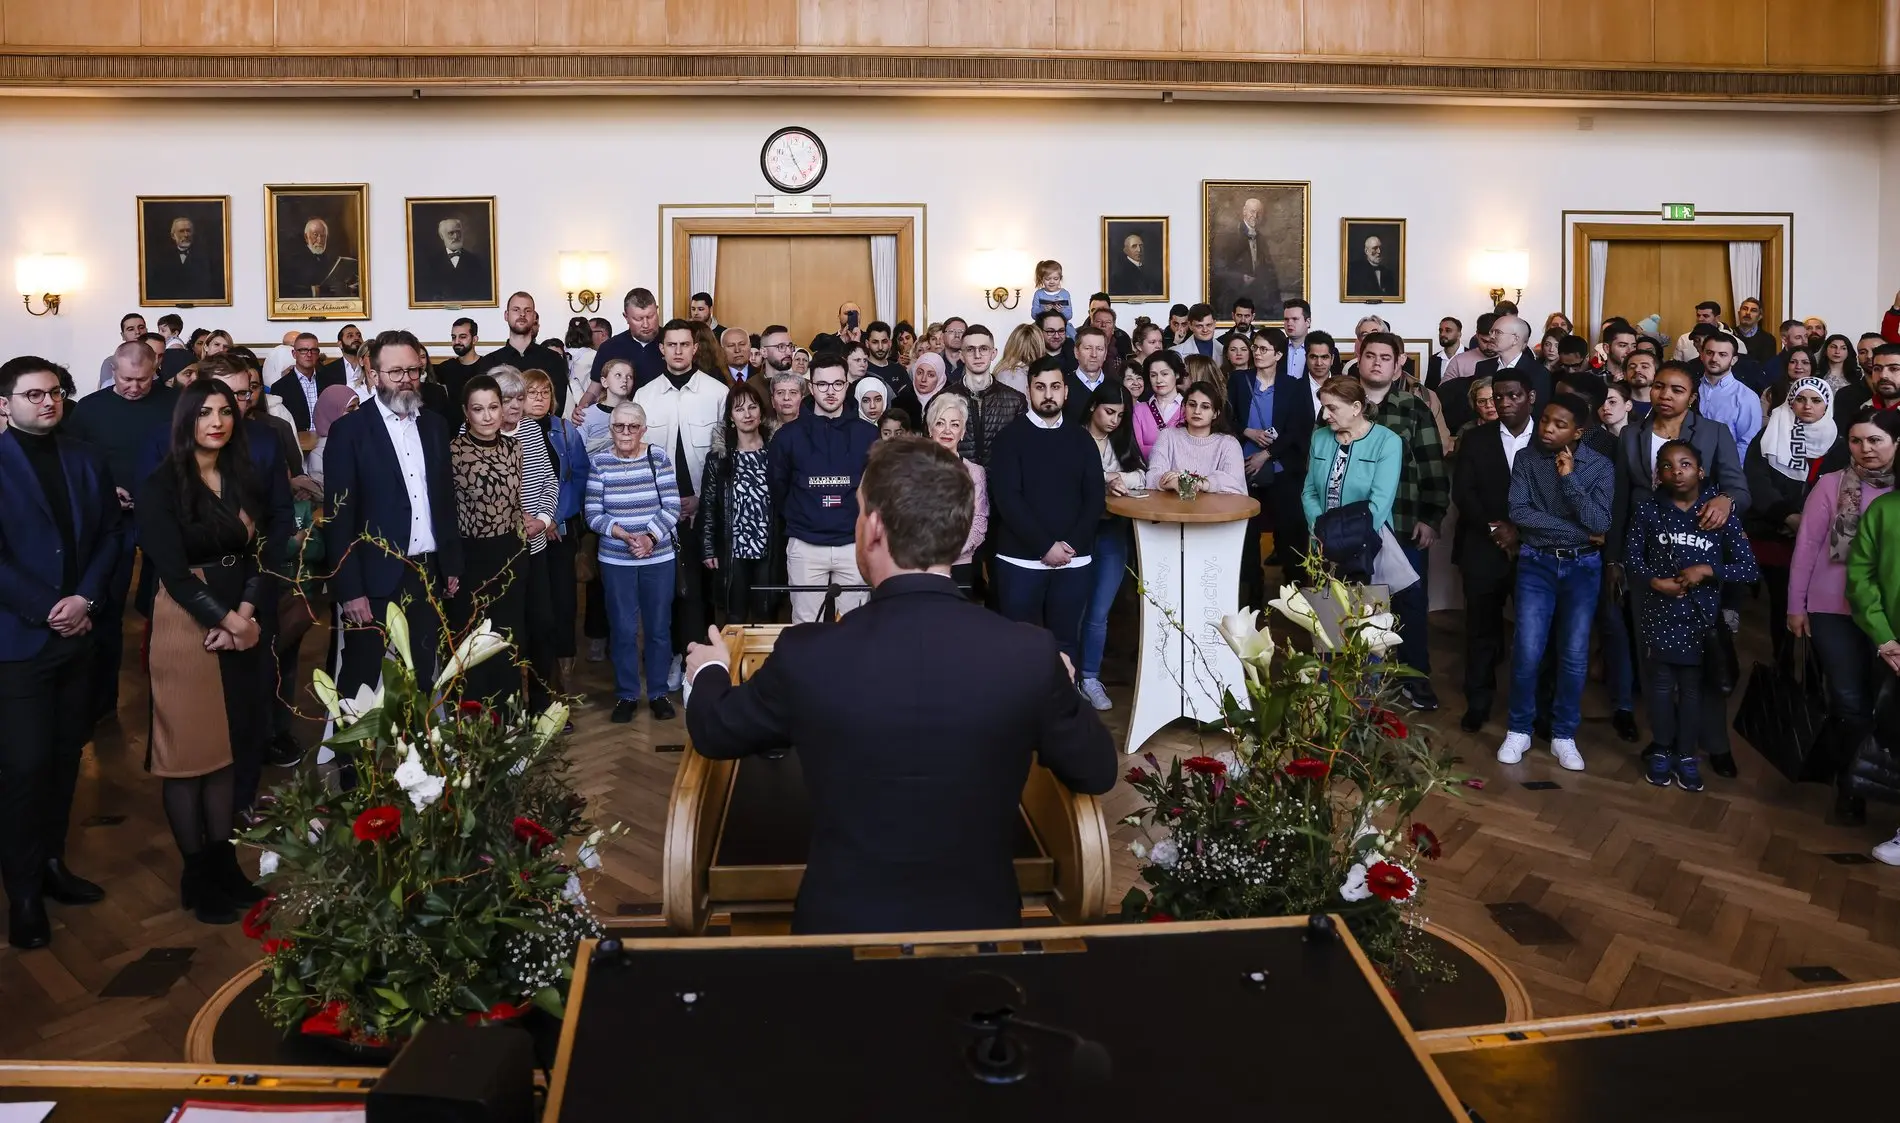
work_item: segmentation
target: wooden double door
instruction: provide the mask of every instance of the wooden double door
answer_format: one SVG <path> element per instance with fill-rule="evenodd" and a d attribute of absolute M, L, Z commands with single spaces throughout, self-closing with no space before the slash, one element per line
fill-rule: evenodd
<path fill-rule="evenodd" d="M 1606 318 L 1619 315 L 1634 325 L 1650 315 L 1660 314 L 1662 334 L 1671 340 L 1690 330 L 1696 321 L 1695 304 L 1712 300 L 1722 305 L 1724 323 L 1734 323 L 1727 242 L 1675 240 L 1664 241 L 1618 240 L 1609 243 L 1605 277 L 1603 311 Z"/>
<path fill-rule="evenodd" d="M 859 305 L 864 324 L 876 318 L 869 235 L 724 235 L 719 238 L 716 277 L 716 305 L 719 321 L 757 333 L 773 323 L 788 326 L 796 343 L 805 347 L 818 333 L 838 330 L 838 307 L 849 300 Z"/>

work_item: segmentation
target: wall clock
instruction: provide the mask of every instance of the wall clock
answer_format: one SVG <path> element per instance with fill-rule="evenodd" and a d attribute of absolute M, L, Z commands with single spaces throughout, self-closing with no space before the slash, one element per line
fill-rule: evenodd
<path fill-rule="evenodd" d="M 828 157 L 823 143 L 815 133 L 803 127 L 789 126 L 775 131 L 764 143 L 761 154 L 761 168 L 766 179 L 778 191 L 786 193 L 800 193 L 811 190 L 823 177 L 827 169 Z"/>

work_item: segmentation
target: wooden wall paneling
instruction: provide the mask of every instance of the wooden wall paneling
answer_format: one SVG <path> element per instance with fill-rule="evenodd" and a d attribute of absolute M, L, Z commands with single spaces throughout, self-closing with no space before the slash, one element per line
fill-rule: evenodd
<path fill-rule="evenodd" d="M 666 45 L 677 47 L 708 46 L 796 46 L 799 20 L 798 0 L 666 0 Z"/>
<path fill-rule="evenodd" d="M 963 47 L 1002 50 L 1051 50 L 1056 48 L 1056 12 L 1054 4 L 1024 3 L 1019 0 L 929 0 L 929 46 L 949 48 Z"/>
<path fill-rule="evenodd" d="M 1296 54 L 1302 49 L 1303 0 L 1181 0 L 1181 50 L 1218 55 L 1241 54 Z"/>
<path fill-rule="evenodd" d="M 274 42 L 275 0 L 197 0 L 191 3 L 180 3 L 176 0 L 142 0 L 140 11 L 140 43 L 145 46 L 175 46 L 195 48 L 268 48 Z"/>
<path fill-rule="evenodd" d="M 1654 46 L 1656 62 L 1714 66 L 1764 66 L 1767 56 L 1766 24 L 1769 0 L 1654 0 Z"/>
<path fill-rule="evenodd" d="M 666 0 L 535 0 L 535 43 L 540 46 L 628 47 L 666 41 Z"/>
<path fill-rule="evenodd" d="M 787 236 L 724 236 L 720 238 L 715 290 L 723 323 L 757 325 L 759 329 L 774 322 L 791 324 L 793 239 Z M 801 255 L 805 250 L 806 239 L 798 239 Z M 796 338 L 802 343 L 811 336 L 795 334 Z M 835 331 L 835 311 L 828 320 Z"/>
<path fill-rule="evenodd" d="M 862 235 L 814 235 L 797 238 L 790 263 L 791 300 L 788 320 L 784 320 L 799 345 L 807 345 L 818 333 L 838 331 L 837 308 L 846 301 L 855 301 L 863 310 L 876 308 L 869 237 Z"/>
<path fill-rule="evenodd" d="M 1652 0 L 1538 0 L 1539 57 L 1544 60 L 1591 62 L 1600 64 L 1649 63 L 1654 60 Z"/>
<path fill-rule="evenodd" d="M 929 41 L 931 0 L 799 0 L 798 43 L 804 47 L 921 46 Z"/>
<path fill-rule="evenodd" d="M 1303 29 L 1303 45 L 1306 53 L 1341 56 L 1415 57 L 1421 54 L 1423 44 L 1421 0 L 1307 0 Z"/>
<path fill-rule="evenodd" d="M 1421 0 L 1422 55 L 1432 58 L 1506 60 L 1526 60 L 1538 58 L 1537 11 L 1518 0 Z"/>
<path fill-rule="evenodd" d="M 1604 301 L 1604 317 L 1621 316 L 1634 324 L 1650 314 L 1662 311 L 1660 254 L 1662 242 L 1612 241 L 1609 245 L 1605 274 Z M 1674 326 L 1665 315 L 1663 327 L 1666 332 Z"/>
<path fill-rule="evenodd" d="M 1883 52 L 1883 0 L 1767 0 L 1767 61 L 1770 66 L 1869 67 L 1880 65 Z"/>
<path fill-rule="evenodd" d="M 1726 242 L 1673 241 L 1661 243 L 1659 258 L 1660 302 L 1664 330 L 1672 339 L 1686 331 L 1695 323 L 1694 305 L 1705 300 L 1718 300 L 1726 310 L 1732 303 Z"/>
<path fill-rule="evenodd" d="M 29 46 L 119 47 L 140 45 L 140 0 L 4 0 L 4 24 L 7 44 Z"/>
<path fill-rule="evenodd" d="M 1174 52 L 1180 50 L 1182 0 L 1125 0 L 1105 3 L 1100 0 L 1057 0 L 1057 42 L 1060 49 L 1097 52 Z"/>
<path fill-rule="evenodd" d="M 404 38 L 404 0 L 276 0 L 276 44 L 281 47 L 320 49 L 333 49 L 349 47 L 401 48 Z"/>
<path fill-rule="evenodd" d="M 535 41 L 536 10 L 533 5 L 517 0 L 458 0 L 454 3 L 444 3 L 440 0 L 405 0 L 405 43 L 412 47 L 429 48 L 478 47 L 522 47 Z"/>

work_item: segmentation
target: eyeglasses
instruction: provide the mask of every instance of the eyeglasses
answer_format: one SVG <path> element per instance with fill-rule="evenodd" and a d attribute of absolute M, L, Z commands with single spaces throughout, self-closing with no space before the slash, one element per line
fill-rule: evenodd
<path fill-rule="evenodd" d="M 1050 336 L 1061 336 L 1066 334 L 1066 329 L 1059 327 L 1055 328 L 1047 328 L 1043 329 L 1043 334 Z"/>
<path fill-rule="evenodd" d="M 788 341 L 786 342 L 764 344 L 761 349 L 765 351 L 780 352 L 794 350 L 794 345 Z"/>
<path fill-rule="evenodd" d="M 321 350 L 317 347 L 294 347 L 293 352 L 297 354 L 317 354 Z"/>
<path fill-rule="evenodd" d="M 618 433 L 631 434 L 637 433 L 642 431 L 647 427 L 643 424 L 635 423 L 612 423 L 610 426 L 611 431 Z"/>
<path fill-rule="evenodd" d="M 825 381 L 823 382 L 813 382 L 812 386 L 814 390 L 821 390 L 836 391 L 845 389 L 849 383 L 845 381 Z"/>
<path fill-rule="evenodd" d="M 29 404 L 36 406 L 42 405 L 49 399 L 55 402 L 64 401 L 68 395 L 63 388 L 54 387 L 46 389 L 37 388 L 20 391 L 16 391 L 12 396 L 25 398 Z"/>
<path fill-rule="evenodd" d="M 378 373 L 384 377 L 400 381 L 413 380 L 419 380 L 426 370 L 422 367 L 398 367 L 381 369 Z"/>
<path fill-rule="evenodd" d="M 247 401 L 254 397 L 255 391 L 248 389 L 233 389 L 232 393 L 239 401 Z"/>

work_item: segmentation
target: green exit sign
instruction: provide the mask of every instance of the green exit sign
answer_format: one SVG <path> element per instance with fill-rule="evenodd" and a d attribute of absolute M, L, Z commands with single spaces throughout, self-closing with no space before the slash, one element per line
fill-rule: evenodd
<path fill-rule="evenodd" d="M 1664 203 L 1661 208 L 1662 218 L 1666 221 L 1693 221 L 1695 217 L 1696 206 L 1692 203 Z"/>

